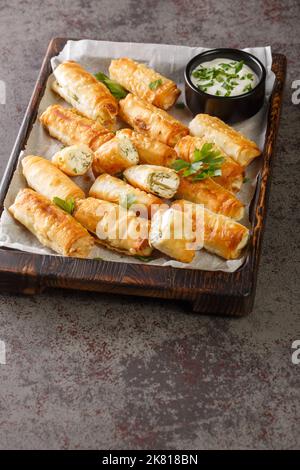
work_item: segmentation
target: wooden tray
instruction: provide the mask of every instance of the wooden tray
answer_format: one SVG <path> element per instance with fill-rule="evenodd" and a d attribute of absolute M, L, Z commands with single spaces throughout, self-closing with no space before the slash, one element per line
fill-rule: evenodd
<path fill-rule="evenodd" d="M 111 262 L 95 260 L 82 260 L 71 258 L 34 254 L 4 248 L 0 248 L 0 292 L 7 291 L 16 293 L 35 294 L 47 287 L 53 287 L 163 298 L 187 300 L 192 304 L 192 309 L 197 312 L 230 315 L 242 315 L 250 312 L 253 306 L 263 231 L 266 217 L 270 176 L 276 138 L 278 130 L 283 90 L 286 72 L 286 59 L 284 55 L 274 53 L 272 69 L 277 77 L 271 98 L 265 144 L 263 154 L 263 167 L 259 177 L 256 192 L 251 206 L 250 217 L 252 232 L 248 255 L 243 265 L 235 273 L 214 272 L 147 265 Z M 43 95 L 46 83 L 51 71 L 50 59 L 61 51 L 67 40 L 66 38 L 55 38 L 50 43 L 31 99 L 28 107 L 0 187 L 0 214 L 3 210 L 3 203 L 14 171 L 16 167 L 19 154 L 24 148 L 36 118 L 40 100 Z"/>

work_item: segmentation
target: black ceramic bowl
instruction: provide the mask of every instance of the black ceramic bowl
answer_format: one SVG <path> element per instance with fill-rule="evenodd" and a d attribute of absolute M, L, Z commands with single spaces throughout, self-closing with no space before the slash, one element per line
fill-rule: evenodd
<path fill-rule="evenodd" d="M 201 113 L 209 114 L 217 117 L 227 122 L 232 123 L 246 119 L 257 113 L 264 103 L 265 91 L 266 70 L 262 63 L 253 55 L 237 49 L 221 48 L 210 50 L 199 54 L 189 61 L 185 70 L 185 93 L 187 106 L 194 115 Z M 258 77 L 258 83 L 251 91 L 241 95 L 235 96 L 217 96 L 209 94 L 197 88 L 192 82 L 190 77 L 193 70 L 203 62 L 210 61 L 219 58 L 224 58 L 239 61 L 243 60 L 245 64 L 253 70 Z"/>

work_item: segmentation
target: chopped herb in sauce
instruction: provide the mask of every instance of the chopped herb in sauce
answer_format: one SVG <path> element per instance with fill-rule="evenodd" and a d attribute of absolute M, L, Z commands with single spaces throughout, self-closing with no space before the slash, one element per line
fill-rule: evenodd
<path fill-rule="evenodd" d="M 234 61 L 227 59 L 215 59 L 211 61 L 203 63 L 193 70 L 191 74 L 191 80 L 196 87 L 202 91 L 215 96 L 235 96 L 243 94 L 250 91 L 250 86 L 252 90 L 258 81 L 256 74 L 245 64 L 243 60 L 239 61 Z"/>

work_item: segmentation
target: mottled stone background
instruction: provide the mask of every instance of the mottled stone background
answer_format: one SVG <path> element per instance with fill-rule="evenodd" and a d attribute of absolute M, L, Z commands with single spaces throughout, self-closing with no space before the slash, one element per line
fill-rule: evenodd
<path fill-rule="evenodd" d="M 291 342 L 300 337 L 299 292 L 299 196 L 300 107 L 291 103 L 291 82 L 300 78 L 300 16 L 299 1 L 264 0 L 234 1 L 181 0 L 33 1 L 0 0 L 0 79 L 7 83 L 7 104 L 0 106 L 1 175 L 11 151 L 49 41 L 54 36 L 86 37 L 119 41 L 137 41 L 191 45 L 239 47 L 269 45 L 288 56 L 288 76 L 271 191 L 268 218 L 261 259 L 255 307 L 252 315 L 242 319 L 216 318 L 191 314 L 188 306 L 173 302 L 86 293 L 51 291 L 35 297 L 19 297 L 0 294 L 0 339 L 5 340 L 7 348 L 7 366 L 0 365 L 0 448 L 155 448 L 177 449 L 230 448 L 299 448 L 300 389 L 300 367 L 291 363 Z"/>

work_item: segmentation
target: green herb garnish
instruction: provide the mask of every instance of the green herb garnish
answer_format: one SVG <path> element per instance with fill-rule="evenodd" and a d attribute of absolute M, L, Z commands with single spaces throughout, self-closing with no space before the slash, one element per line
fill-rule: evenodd
<path fill-rule="evenodd" d="M 194 158 L 192 163 L 188 162 L 184 160 L 180 159 L 175 160 L 172 166 L 177 172 L 182 172 L 182 177 L 188 177 L 192 176 L 194 181 L 205 179 L 209 177 L 221 176 L 222 172 L 221 168 L 224 158 L 219 150 L 214 150 L 214 143 L 205 143 L 200 150 L 197 147 L 194 151 Z"/>
<path fill-rule="evenodd" d="M 148 84 L 150 85 L 148 85 L 151 90 L 155 90 L 160 86 L 162 85 L 162 79 L 159 79 L 154 81 L 150 83 Z"/>
<path fill-rule="evenodd" d="M 155 259 L 152 257 L 146 257 L 138 255 L 136 255 L 133 257 L 143 262 L 146 262 L 147 263 Z"/>
<path fill-rule="evenodd" d="M 246 177 L 243 178 L 243 183 L 246 183 L 250 181 L 250 178 Z"/>
<path fill-rule="evenodd" d="M 252 86 L 253 85 L 249 84 L 247 85 L 243 88 L 243 92 L 250 92 L 252 90 Z"/>
<path fill-rule="evenodd" d="M 120 100 L 126 97 L 128 93 L 125 88 L 115 81 L 110 79 L 108 76 L 101 72 L 94 74 L 98 81 L 102 82 L 110 91 L 113 96 L 118 100 Z"/>
<path fill-rule="evenodd" d="M 236 64 L 234 68 L 235 68 L 235 73 L 238 74 L 242 69 L 244 65 L 244 61 L 242 60 L 240 61 Z"/>
<path fill-rule="evenodd" d="M 75 201 L 72 197 L 67 200 L 62 199 L 58 197 L 54 197 L 53 200 L 54 203 L 60 208 L 66 212 L 70 214 L 72 214 L 74 210 L 75 206 Z"/>

